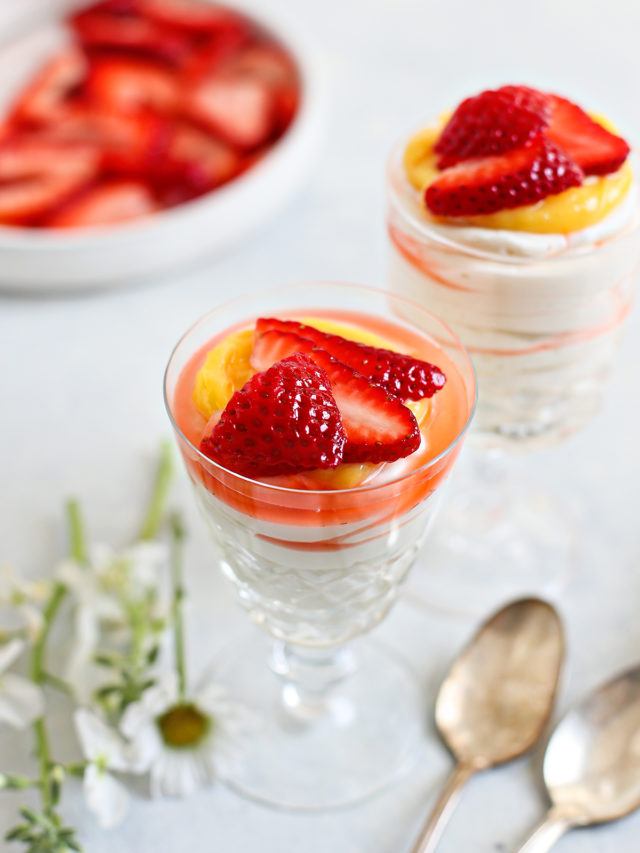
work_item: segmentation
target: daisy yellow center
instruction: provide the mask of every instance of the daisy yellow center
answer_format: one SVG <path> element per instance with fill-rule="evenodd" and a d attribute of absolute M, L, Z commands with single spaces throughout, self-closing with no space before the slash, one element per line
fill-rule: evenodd
<path fill-rule="evenodd" d="M 157 724 L 164 742 L 167 746 L 178 749 L 194 748 L 206 737 L 211 728 L 212 722 L 210 718 L 205 715 L 193 704 L 175 705 L 157 719 Z"/>

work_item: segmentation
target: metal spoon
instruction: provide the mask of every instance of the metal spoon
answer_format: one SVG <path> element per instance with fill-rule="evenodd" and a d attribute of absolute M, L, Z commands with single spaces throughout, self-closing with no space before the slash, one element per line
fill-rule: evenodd
<path fill-rule="evenodd" d="M 640 807 L 640 665 L 620 675 L 587 697 L 564 717 L 551 737 L 544 759 L 543 774 L 552 805 L 546 817 L 518 853 L 546 853 L 565 832 L 574 827 L 606 822 L 621 818 Z"/>
<path fill-rule="evenodd" d="M 563 631 L 559 617 L 551 605 L 537 599 L 524 599 L 506 606 L 486 622 L 453 665 L 439 692 L 436 705 L 436 723 L 441 735 L 456 759 L 457 765 L 445 786 L 413 849 L 413 853 L 432 853 L 457 803 L 464 785 L 476 772 L 518 757 L 529 749 L 540 736 L 553 707 L 564 651 Z"/>

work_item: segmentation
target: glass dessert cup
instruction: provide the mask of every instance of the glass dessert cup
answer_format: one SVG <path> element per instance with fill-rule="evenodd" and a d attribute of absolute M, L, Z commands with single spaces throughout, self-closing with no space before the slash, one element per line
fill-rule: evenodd
<path fill-rule="evenodd" d="M 443 318 L 461 338 L 473 358 L 478 378 L 478 409 L 470 435 L 471 453 L 455 474 L 461 477 L 441 515 L 435 563 L 442 568 L 415 580 L 417 597 L 443 608 L 476 613 L 512 597 L 530 593 L 557 594 L 565 587 L 574 569 L 577 535 L 572 518 L 525 474 L 519 474 L 509 451 L 521 454 L 558 445 L 589 422 L 600 410 L 605 385 L 617 352 L 625 319 L 633 304 L 640 258 L 640 217 L 637 204 L 617 233 L 599 240 L 595 237 L 576 247 L 548 245 L 548 251 L 526 254 L 508 243 L 509 237 L 526 240 L 548 236 L 470 228 L 456 240 L 456 226 L 442 226 L 426 219 L 418 194 L 407 182 L 401 161 L 406 141 L 393 151 L 388 168 L 389 287 L 392 293 L 414 300 Z M 500 234 L 506 235 L 502 253 L 494 250 Z"/>
<path fill-rule="evenodd" d="M 247 754 L 229 781 L 237 790 L 253 798 L 282 807 L 316 809 L 351 803 L 382 789 L 409 765 L 421 749 L 427 712 L 419 683 L 402 660 L 379 644 L 359 638 L 377 626 L 399 595 L 400 587 L 419 550 L 437 506 L 439 488 L 456 460 L 475 405 L 475 375 L 466 351 L 446 326 L 422 309 L 392 295 L 361 286 L 320 283 L 287 287 L 234 301 L 209 313 L 182 338 L 171 357 L 165 379 L 165 401 L 197 501 L 217 547 L 223 572 L 234 585 L 238 601 L 271 640 L 271 655 L 259 632 L 227 659 L 219 673 L 236 697 L 255 709 L 260 722 Z M 250 326 L 258 316 L 305 317 L 334 317 L 384 335 L 389 328 L 412 349 L 416 344 L 439 357 L 447 377 L 448 401 L 455 405 L 455 426 L 438 454 L 417 468 L 402 464 L 396 476 L 355 488 L 311 491 L 258 482 L 226 470 L 202 454 L 185 433 L 180 414 L 180 378 L 194 373 L 216 336 Z M 419 333 L 409 320 L 417 311 L 422 319 Z"/>

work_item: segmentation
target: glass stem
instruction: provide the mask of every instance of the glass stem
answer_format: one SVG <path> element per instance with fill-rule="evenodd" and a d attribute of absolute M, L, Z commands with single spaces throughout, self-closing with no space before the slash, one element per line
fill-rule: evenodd
<path fill-rule="evenodd" d="M 345 700 L 341 700 L 336 689 L 357 667 L 356 656 L 350 648 L 343 647 L 323 648 L 313 648 L 277 642 L 273 646 L 271 661 L 271 668 L 283 679 L 282 700 L 284 709 L 292 716 L 301 721 L 311 721 L 326 714 L 347 716 L 351 712 Z"/>

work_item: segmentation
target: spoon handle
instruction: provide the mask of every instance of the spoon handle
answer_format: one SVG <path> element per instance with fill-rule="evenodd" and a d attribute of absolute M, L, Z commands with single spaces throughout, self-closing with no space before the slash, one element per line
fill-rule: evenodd
<path fill-rule="evenodd" d="M 459 800 L 463 788 L 468 780 L 476 772 L 473 767 L 463 764 L 458 764 L 450 775 L 421 832 L 411 853 L 433 853 L 452 814 Z"/>
<path fill-rule="evenodd" d="M 558 809 L 552 808 L 524 844 L 518 849 L 517 853 L 547 853 L 560 838 L 573 826 L 573 822 L 569 816 Z"/>

